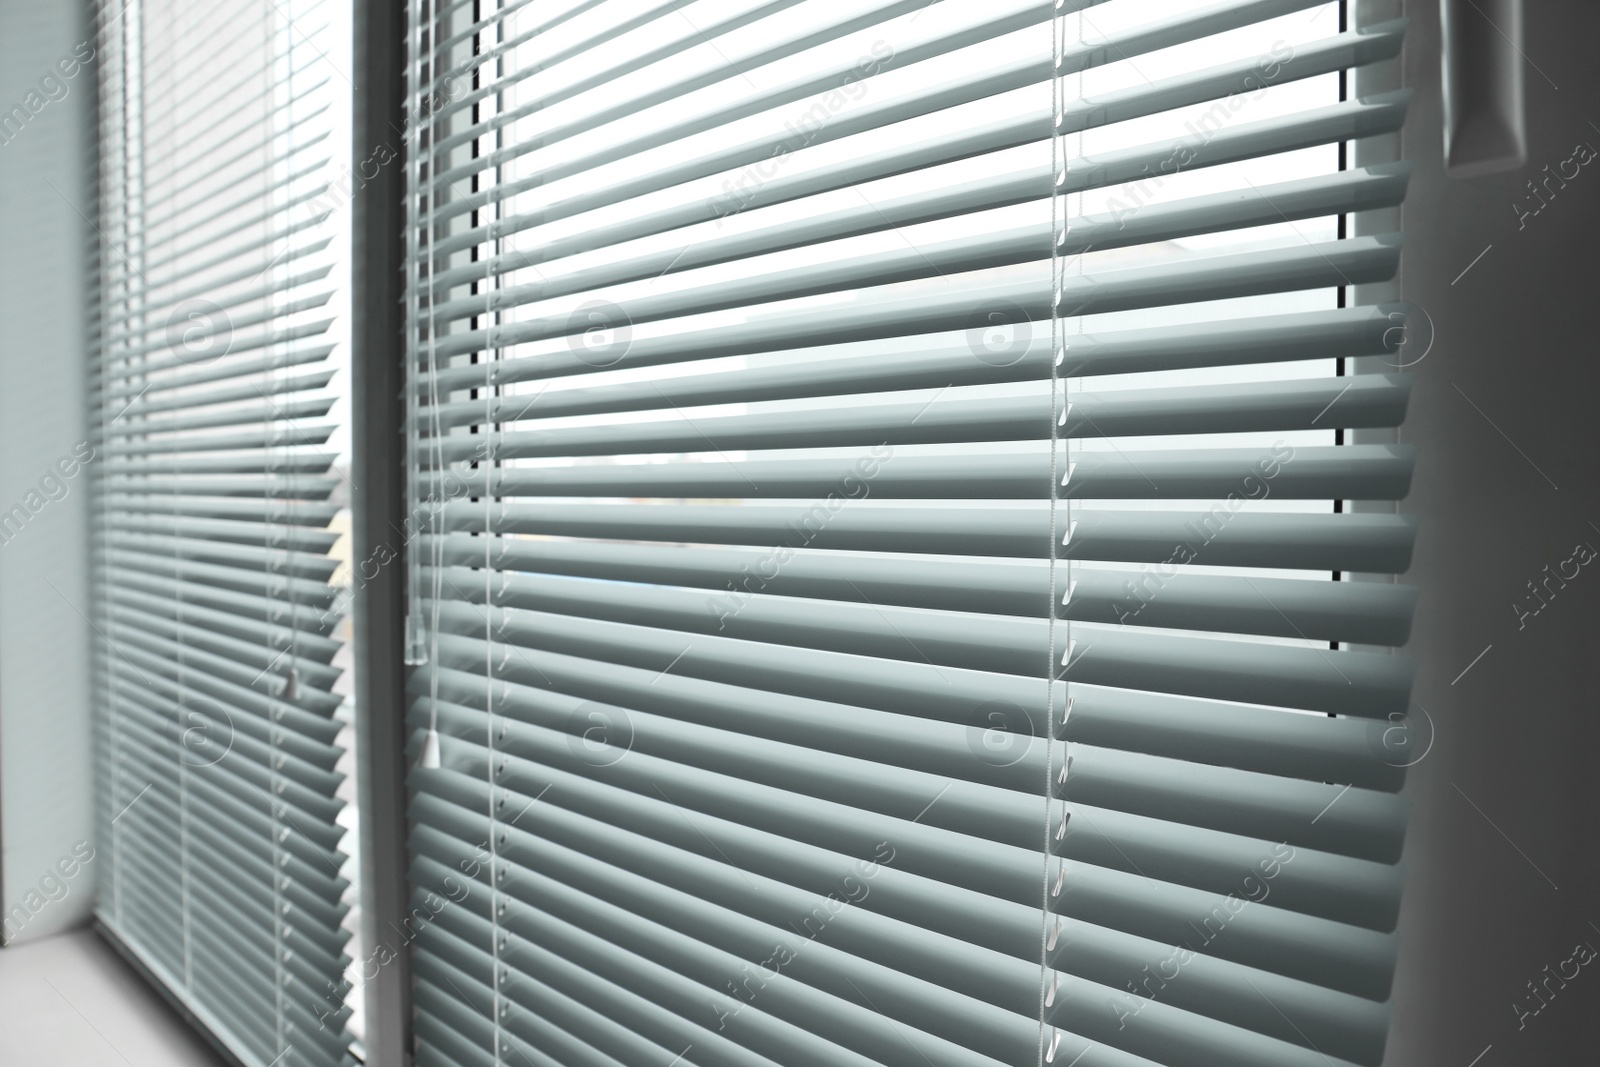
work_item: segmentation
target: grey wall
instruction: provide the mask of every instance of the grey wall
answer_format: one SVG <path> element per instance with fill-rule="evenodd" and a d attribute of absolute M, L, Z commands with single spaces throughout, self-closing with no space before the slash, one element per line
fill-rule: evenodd
<path fill-rule="evenodd" d="M 1408 0 L 1412 23 L 1403 79 L 1417 91 L 1403 147 L 1418 169 L 1405 209 L 1406 246 L 1400 287 L 1404 296 L 1426 308 L 1437 326 L 1434 346 L 1422 364 L 1404 438 L 1423 450 L 1406 510 L 1424 521 L 1409 581 L 1423 590 L 1410 650 L 1420 663 L 1415 698 L 1437 726 L 1434 748 L 1412 771 L 1407 897 L 1401 921 L 1403 943 L 1388 1064 L 1427 1067 L 1495 1066 L 1600 1064 L 1600 959 L 1583 967 L 1572 955 L 1580 941 L 1600 951 L 1600 774 L 1600 714 L 1600 559 L 1581 567 L 1563 589 L 1552 580 L 1548 606 L 1520 621 L 1514 603 L 1533 604 L 1526 583 L 1559 568 L 1580 542 L 1600 548 L 1600 158 L 1589 164 L 1521 227 L 1513 204 L 1527 199 L 1526 181 L 1570 158 L 1577 142 L 1600 148 L 1600 5 L 1572 1 L 1528 4 L 1524 40 L 1529 162 L 1519 171 L 1459 182 L 1442 176 L 1438 0 Z M 1543 1002 L 1534 999 L 1526 983 L 1549 980 Z"/>
<path fill-rule="evenodd" d="M 0 571 L 0 901 L 12 940 L 30 940 L 82 920 L 90 910 L 96 864 L 72 863 L 73 845 L 91 838 L 93 793 L 90 755 L 88 595 L 86 561 L 87 472 L 63 479 L 56 464 L 84 439 L 84 253 L 90 208 L 86 166 L 96 70 L 92 61 L 67 78 L 55 65 L 88 37 L 82 6 L 63 0 L 0 0 L 0 230 L 0 524 L 16 505 L 24 510 L 0 530 Z M 28 116 L 3 125 L 14 106 Z M 65 859 L 70 879 L 56 864 Z M 12 909 L 27 908 L 25 921 Z"/>

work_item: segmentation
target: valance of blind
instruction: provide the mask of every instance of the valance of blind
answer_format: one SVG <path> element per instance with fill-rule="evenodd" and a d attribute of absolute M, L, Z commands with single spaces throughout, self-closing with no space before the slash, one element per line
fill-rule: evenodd
<path fill-rule="evenodd" d="M 95 676 L 100 713 L 101 923 L 241 1064 L 329 1067 L 349 1061 L 342 800 L 343 717 L 330 524 L 345 500 L 335 456 L 333 301 L 337 244 L 328 224 L 334 158 L 328 6 L 312 0 L 260 5 L 199 5 L 161 0 L 96 4 L 101 133 L 92 376 Z"/>
<path fill-rule="evenodd" d="M 1378 1065 L 1384 1054 L 1400 880 L 1410 668 L 1403 656 L 1415 596 L 1386 578 L 1407 570 L 1415 529 L 1382 506 L 1406 496 L 1415 455 L 1405 444 L 1345 443 L 1342 432 L 1398 427 L 1410 393 L 1406 373 L 1347 374 L 1357 360 L 1393 352 L 1405 306 L 1348 306 L 1339 293 L 1395 275 L 1400 235 L 1346 236 L 1337 218 L 1401 203 L 1407 166 L 1339 167 L 1338 144 L 1399 129 L 1406 96 L 1342 99 L 1340 72 L 1397 56 L 1403 23 L 1341 29 L 1338 6 L 1309 0 L 827 3 L 812 0 L 433 4 L 413 2 L 408 291 L 411 832 L 418 1064 L 619 1064 L 1171 1067 Z"/>

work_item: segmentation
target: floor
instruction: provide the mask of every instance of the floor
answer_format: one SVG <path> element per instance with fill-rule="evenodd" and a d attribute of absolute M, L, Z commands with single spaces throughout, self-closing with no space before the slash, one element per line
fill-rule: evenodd
<path fill-rule="evenodd" d="M 0 1064 L 34 1067 L 222 1067 L 215 1054 L 121 958 L 92 931 L 84 929 L 0 950 Z"/>

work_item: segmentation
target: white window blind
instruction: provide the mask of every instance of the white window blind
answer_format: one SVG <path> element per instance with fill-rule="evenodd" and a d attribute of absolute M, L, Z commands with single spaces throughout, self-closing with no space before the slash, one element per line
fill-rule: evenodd
<path fill-rule="evenodd" d="M 103 872 L 97 916 L 120 944 L 239 1062 L 256 1067 L 347 1063 L 342 799 L 344 706 L 330 551 L 339 535 L 329 527 L 346 498 L 333 462 L 336 450 L 333 303 L 337 243 L 329 182 L 345 148 L 335 132 L 328 4 L 299 0 L 227 4 L 118 0 L 95 7 L 101 105 L 91 411 L 96 451 L 93 547 Z"/>
<path fill-rule="evenodd" d="M 1395 275 L 1399 235 L 1343 237 L 1338 216 L 1400 203 L 1404 166 L 1340 169 L 1338 144 L 1399 129 L 1406 97 L 1341 98 L 1341 72 L 1398 55 L 1401 23 L 1342 29 L 1338 5 L 1291 0 L 1182 4 L 1145 0 L 469 2 L 412 3 L 409 233 L 411 825 L 418 1064 L 984 1065 L 1378 1065 L 1384 1052 L 1400 883 L 1408 664 L 1411 592 L 1387 579 L 1407 569 L 1414 529 L 1381 506 L 1405 496 L 1413 457 L 1402 445 L 1337 444 L 1336 431 L 1400 425 L 1407 376 L 1343 373 L 1395 349 L 1404 307 L 1342 307 L 1339 293 Z"/>

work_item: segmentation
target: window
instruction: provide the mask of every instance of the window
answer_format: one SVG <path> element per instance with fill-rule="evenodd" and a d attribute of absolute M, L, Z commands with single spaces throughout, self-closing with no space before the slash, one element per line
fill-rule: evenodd
<path fill-rule="evenodd" d="M 1412 450 L 1372 441 L 1404 420 L 1412 380 L 1392 357 L 1411 309 L 1362 301 L 1398 270 L 1400 234 L 1371 232 L 1406 195 L 1407 164 L 1366 164 L 1349 146 L 1400 129 L 1408 95 L 1352 93 L 1352 74 L 1398 56 L 1405 22 L 1362 23 L 1328 0 L 858 0 L 415 0 L 400 13 L 306 0 L 223 5 L 134 0 L 96 5 L 100 120 L 90 420 L 103 927 L 115 943 L 245 1067 L 353 1063 L 609 1065 L 1378 1065 L 1387 1041 L 1405 810 L 1412 590 L 1402 586 L 1416 529 L 1391 509 L 1410 489 Z"/>
<path fill-rule="evenodd" d="M 340 1065 L 347 1055 L 346 919 L 352 866 L 345 851 L 350 701 L 343 675 L 343 625 L 333 587 L 341 528 L 348 528 L 349 488 L 343 476 L 339 271 L 345 242 L 331 185 L 348 140 L 348 118 L 328 55 L 340 35 L 334 6 L 304 0 L 223 6 L 139 0 L 97 5 L 102 124 L 93 370 L 95 673 L 100 720 L 102 893 L 96 914 L 107 931 L 242 1064 Z"/>
<path fill-rule="evenodd" d="M 1398 425 L 1408 389 L 1404 376 L 1339 375 L 1340 361 L 1386 354 L 1405 308 L 1339 306 L 1338 290 L 1394 275 L 1398 236 L 1343 237 L 1338 217 L 1399 202 L 1404 167 L 1340 169 L 1340 143 L 1398 129 L 1406 97 L 1341 98 L 1340 72 L 1397 55 L 1401 23 L 1342 29 L 1338 4 L 1242 3 L 613 3 L 413 5 L 408 250 L 410 783 L 417 1063 L 917 1064 L 1376 1064 L 1383 1058 L 1399 890 L 1403 771 L 1382 738 L 1407 712 L 1410 592 L 1386 581 L 1333 582 L 1332 573 L 1404 571 L 1414 530 L 1394 514 L 1332 511 L 1334 500 L 1392 501 L 1406 494 L 1412 456 L 1400 446 L 1336 444 L 1339 429 Z"/>

